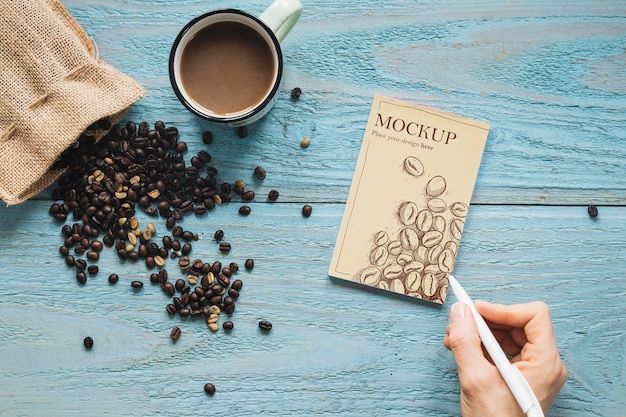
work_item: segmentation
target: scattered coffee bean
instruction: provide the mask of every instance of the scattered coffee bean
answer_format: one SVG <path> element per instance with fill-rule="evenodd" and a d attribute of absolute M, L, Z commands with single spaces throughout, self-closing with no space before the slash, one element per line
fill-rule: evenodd
<path fill-rule="evenodd" d="M 180 338 L 181 334 L 181 330 L 179 327 L 175 327 L 171 330 L 170 337 L 173 341 L 177 341 Z"/>
<path fill-rule="evenodd" d="M 211 383 L 206 383 L 204 386 L 204 390 L 207 395 L 213 395 L 216 391 L 216 390 L 215 386 Z"/>
<path fill-rule="evenodd" d="M 218 229 L 214 234 L 214 239 L 218 241 L 221 240 L 224 236 L 224 231 L 220 229 Z"/>
<path fill-rule="evenodd" d="M 94 342 L 92 338 L 88 336 L 84 338 L 83 343 L 85 348 L 88 349 L 92 349 Z"/>
<path fill-rule="evenodd" d="M 598 215 L 598 209 L 596 205 L 590 204 L 587 209 L 588 211 L 588 215 L 593 218 L 597 217 Z"/>
<path fill-rule="evenodd" d="M 110 284 L 114 284 L 118 282 L 119 278 L 120 277 L 116 274 L 112 274 L 108 276 L 108 281 Z"/>
<path fill-rule="evenodd" d="M 231 249 L 231 244 L 228 242 L 221 242 L 219 246 L 219 250 L 222 252 L 229 252 Z"/>
<path fill-rule="evenodd" d="M 248 216 L 251 212 L 251 207 L 246 205 L 242 206 L 241 206 L 238 211 L 240 215 L 244 216 Z"/>
<path fill-rule="evenodd" d="M 271 190 L 268 194 L 268 199 L 273 202 L 277 200 L 279 196 L 279 192 L 276 190 Z"/>
<path fill-rule="evenodd" d="M 213 141 L 213 136 L 212 132 L 209 131 L 205 131 L 202 136 L 203 143 L 209 145 L 207 144 L 211 144 Z"/>
<path fill-rule="evenodd" d="M 141 289 L 143 286 L 143 282 L 141 281 L 135 280 L 131 282 L 131 287 L 135 289 Z"/>
<path fill-rule="evenodd" d="M 233 329 L 234 327 L 234 323 L 231 321 L 225 321 L 222 326 L 224 330 L 229 331 Z"/>
<path fill-rule="evenodd" d="M 302 93 L 302 91 L 300 87 L 296 87 L 291 90 L 291 94 L 290 94 L 292 99 L 297 100 L 299 99 Z"/>
<path fill-rule="evenodd" d="M 97 265 L 91 265 L 87 267 L 87 271 L 89 275 L 96 275 L 99 271 L 99 269 Z"/>
<path fill-rule="evenodd" d="M 303 148 L 308 148 L 310 145 L 311 141 L 310 137 L 306 137 L 302 139 L 300 145 Z"/>
<path fill-rule="evenodd" d="M 255 264 L 253 259 L 247 259 L 244 265 L 246 270 L 251 271 L 254 267 Z"/>
<path fill-rule="evenodd" d="M 259 328 L 263 331 L 268 332 L 272 329 L 272 323 L 266 320 L 261 320 L 258 324 Z"/>
<path fill-rule="evenodd" d="M 78 283 L 83 284 L 85 284 L 87 280 L 87 275 L 82 271 L 78 271 L 75 276 Z"/>
<path fill-rule="evenodd" d="M 245 126 L 240 126 L 237 130 L 237 134 L 239 138 L 244 138 L 248 136 L 248 128 Z"/>
<path fill-rule="evenodd" d="M 255 195 L 254 191 L 250 190 L 248 190 L 243 193 L 241 197 L 244 201 L 250 201 L 254 199 Z"/>
<path fill-rule="evenodd" d="M 265 169 L 260 166 L 257 166 L 254 171 L 254 174 L 257 179 L 262 180 L 266 178 L 266 173 Z"/>
<path fill-rule="evenodd" d="M 308 205 L 304 205 L 302 208 L 302 215 L 307 218 L 312 214 L 312 206 Z"/>

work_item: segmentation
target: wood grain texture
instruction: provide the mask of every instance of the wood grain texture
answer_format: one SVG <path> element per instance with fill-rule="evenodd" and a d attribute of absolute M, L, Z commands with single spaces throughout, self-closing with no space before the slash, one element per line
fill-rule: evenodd
<path fill-rule="evenodd" d="M 624 307 L 626 228 L 625 122 L 626 98 L 626 7 L 616 1 L 490 1 L 305 1 L 303 17 L 284 42 L 285 76 L 275 108 L 261 121 L 251 126 L 249 138 L 238 139 L 232 129 L 216 127 L 191 116 L 174 97 L 166 72 L 170 46 L 178 31 L 189 19 L 210 9 L 236 7 L 260 15 L 268 1 L 64 0 L 64 4 L 98 44 L 100 57 L 141 82 L 149 94 L 129 110 L 126 120 L 164 121 L 178 127 L 191 155 L 203 148 L 209 151 L 223 181 L 245 180 L 258 193 L 249 218 L 237 215 L 238 200 L 218 207 L 203 217 L 187 216 L 182 226 L 201 235 L 191 255 L 209 261 L 256 261 L 255 270 L 238 272 L 245 285 L 233 317 L 235 331 L 211 333 L 202 320 L 171 319 L 164 310 L 168 298 L 148 280 L 150 272 L 142 263 L 120 262 L 110 249 L 102 252 L 99 274 L 81 287 L 58 253 L 62 226 L 47 215 L 49 192 L 21 205 L 0 209 L 0 416 L 152 416 L 208 414 L 246 416 L 459 416 L 457 371 L 451 354 L 441 345 L 453 297 L 441 308 L 328 278 L 327 272 L 373 94 L 387 95 L 488 122 L 492 125 L 454 272 L 474 298 L 513 303 L 542 299 L 550 305 L 561 355 L 570 375 L 549 416 L 620 416 L 626 414 L 626 311 Z M 228 255 L 221 254 L 211 236 L 220 227 L 234 247 Z M 199 139 L 204 129 L 214 132 L 215 142 L 206 148 Z M 261 334 L 256 325 L 263 318 L 275 324 L 270 334 Z M 263 182 L 253 179 L 253 168 L 261 164 L 269 174 Z M 600 217 L 591 220 L 585 211 L 587 203 L 599 204 Z M 182 327 L 182 338 L 173 344 L 168 335 L 174 324 Z M 207 381 L 216 384 L 217 394 L 208 398 L 201 389 Z M 297 85 L 304 90 L 300 101 L 290 100 L 289 91 Z M 313 205 L 313 215 L 306 220 L 299 212 L 305 202 Z M 86 335 L 94 337 L 94 349 L 86 352 L 81 343 Z M 281 191 L 276 204 L 264 201 L 270 189 Z M 115 271 L 121 278 L 116 285 L 107 284 L 107 276 Z M 144 280 L 143 290 L 131 290 L 131 280 Z M 302 150 L 300 140 L 309 135 L 312 146 Z M 177 278 L 178 268 L 169 261 L 166 268 Z M 158 239 L 167 231 L 157 218 Z"/>

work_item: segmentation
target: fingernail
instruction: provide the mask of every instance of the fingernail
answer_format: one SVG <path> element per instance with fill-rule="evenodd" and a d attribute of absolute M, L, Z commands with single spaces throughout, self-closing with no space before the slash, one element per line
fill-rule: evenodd
<path fill-rule="evenodd" d="M 466 315 L 466 310 L 467 308 L 464 303 L 460 302 L 456 302 L 458 303 L 453 304 L 451 308 L 450 315 L 450 323 L 453 324 L 464 319 Z"/>

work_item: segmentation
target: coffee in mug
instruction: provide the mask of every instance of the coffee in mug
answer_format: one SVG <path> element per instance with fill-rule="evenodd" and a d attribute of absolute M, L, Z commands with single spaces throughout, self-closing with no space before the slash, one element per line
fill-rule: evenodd
<path fill-rule="evenodd" d="M 240 10 L 230 9 L 213 11 L 198 17 L 187 24 L 176 38 L 170 56 L 170 79 L 174 90 L 181 103 L 195 114 L 207 120 L 232 126 L 239 126 L 251 123 L 263 117 L 274 104 L 282 76 L 283 62 L 280 42 L 292 28 L 301 14 L 302 6 L 298 0 L 277 0 L 258 18 Z"/>

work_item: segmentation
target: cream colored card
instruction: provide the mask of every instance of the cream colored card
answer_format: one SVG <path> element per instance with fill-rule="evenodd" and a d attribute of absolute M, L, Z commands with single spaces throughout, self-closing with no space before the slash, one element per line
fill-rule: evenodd
<path fill-rule="evenodd" d="M 368 121 L 329 271 L 331 276 L 439 303 L 445 302 L 448 284 L 448 275 L 452 272 L 489 128 L 488 124 L 389 98 L 375 96 Z"/>

